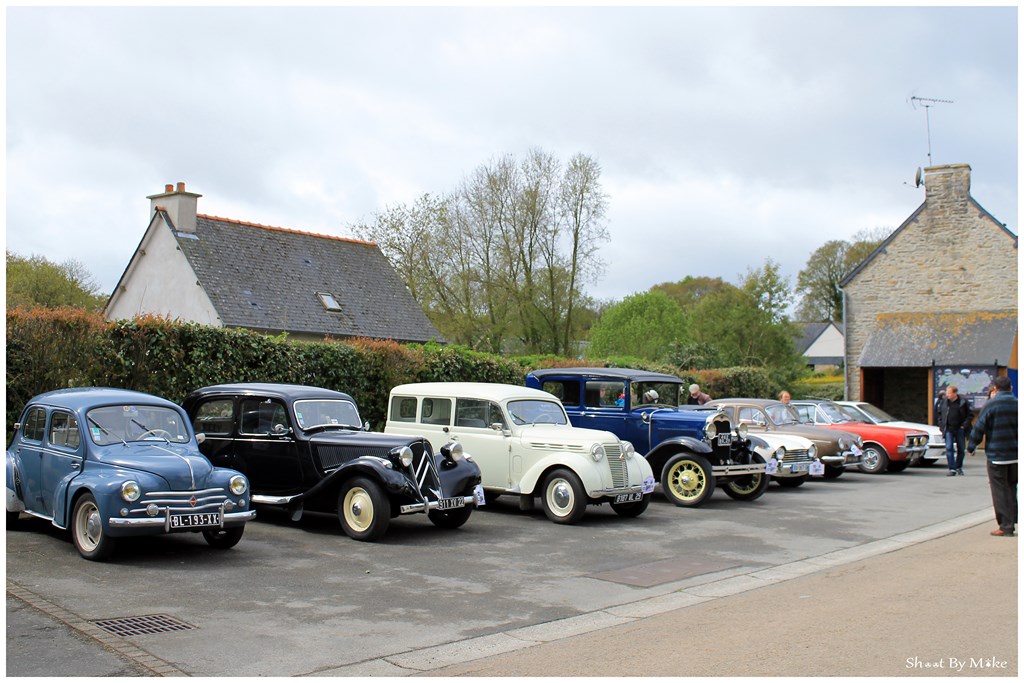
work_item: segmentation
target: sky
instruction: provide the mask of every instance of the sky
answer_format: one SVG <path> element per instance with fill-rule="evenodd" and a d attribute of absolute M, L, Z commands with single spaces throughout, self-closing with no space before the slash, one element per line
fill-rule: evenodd
<path fill-rule="evenodd" d="M 813 251 L 831 239 L 850 239 L 860 230 L 896 229 L 925 199 L 914 180 L 917 167 L 964 162 L 972 167 L 972 197 L 1018 234 L 1018 9 L 1009 7 L 485 7 L 84 7 L 6 8 L 6 249 L 20 255 L 80 261 L 107 295 L 112 291 L 149 224 L 149 196 L 178 181 L 199 194 L 199 213 L 343 237 L 387 207 L 411 203 L 422 194 L 445 195 L 480 166 L 509 153 L 519 158 L 535 147 L 566 161 L 579 152 L 598 160 L 609 201 L 604 275 L 585 289 L 595 299 L 612 301 L 688 275 L 717 277 L 732 282 L 770 257 L 793 282 Z M 925 108 L 911 97 L 951 100 Z"/>

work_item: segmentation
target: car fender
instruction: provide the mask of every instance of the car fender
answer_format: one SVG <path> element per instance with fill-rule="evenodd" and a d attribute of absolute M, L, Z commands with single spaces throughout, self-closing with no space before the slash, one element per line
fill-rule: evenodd
<path fill-rule="evenodd" d="M 296 497 L 296 501 L 313 499 L 336 492 L 343 482 L 355 476 L 366 475 L 381 484 L 388 495 L 403 495 L 423 503 L 421 494 L 407 474 L 395 470 L 393 466 L 387 466 L 382 459 L 369 456 L 360 456 L 340 466 L 303 494 Z"/>
<path fill-rule="evenodd" d="M 481 470 L 474 460 L 466 459 L 460 460 L 452 463 L 443 456 L 435 454 L 435 463 L 444 496 L 468 495 L 472 494 L 474 487 L 481 483 Z"/>
<path fill-rule="evenodd" d="M 75 504 L 78 498 L 85 493 L 92 493 L 100 512 L 104 531 L 113 536 L 120 535 L 117 530 L 110 529 L 108 521 L 111 517 L 117 516 L 117 510 L 122 500 L 120 496 L 121 485 L 126 481 L 136 481 L 144 491 L 165 490 L 166 482 L 150 473 L 118 467 L 103 467 L 92 463 L 81 471 L 70 474 L 60 481 L 54 490 L 55 501 L 53 523 L 57 527 L 63 529 L 67 528 Z"/>
<path fill-rule="evenodd" d="M 20 512 L 25 511 L 25 507 L 19 474 L 15 456 L 8 450 L 6 460 L 6 486 L 7 490 L 6 499 L 6 510 L 9 512 Z"/>
<path fill-rule="evenodd" d="M 589 455 L 560 451 L 546 455 L 527 469 L 519 480 L 520 493 L 530 495 L 536 495 L 539 483 L 548 471 L 561 467 L 573 471 L 580 479 L 587 493 L 605 488 L 602 478 L 595 466 L 599 465 L 601 461 L 595 461 Z"/>
<path fill-rule="evenodd" d="M 656 477 L 660 477 L 660 474 L 666 463 L 671 457 L 679 453 L 686 452 L 702 455 L 710 454 L 714 451 L 707 443 L 692 437 L 675 437 L 663 441 L 645 455 Z"/>

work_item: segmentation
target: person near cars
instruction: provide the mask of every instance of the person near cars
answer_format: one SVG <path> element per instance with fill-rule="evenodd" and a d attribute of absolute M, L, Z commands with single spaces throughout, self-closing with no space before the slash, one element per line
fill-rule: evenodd
<path fill-rule="evenodd" d="M 698 384 L 694 383 L 694 384 L 689 385 L 689 395 L 687 401 L 687 405 L 703 405 L 712 399 L 708 394 L 701 392 Z"/>
<path fill-rule="evenodd" d="M 998 392 L 982 409 L 969 438 L 967 449 L 972 456 L 984 438 L 988 474 L 996 519 L 1000 528 L 990 533 L 994 536 L 1013 536 L 1017 517 L 1017 498 L 1018 400 L 1011 392 L 1012 386 L 1008 377 L 999 377 L 993 382 Z"/>
<path fill-rule="evenodd" d="M 946 447 L 946 454 L 948 469 L 948 476 L 963 475 L 963 464 L 965 452 L 965 430 L 970 424 L 973 416 L 971 407 L 967 400 L 959 395 L 957 387 L 953 385 L 948 385 L 944 395 L 940 397 L 937 403 L 937 413 L 938 425 L 944 436 Z"/>
<path fill-rule="evenodd" d="M 781 390 L 777 397 L 780 402 L 785 405 L 789 405 L 791 401 L 791 396 L 790 392 L 786 390 Z"/>

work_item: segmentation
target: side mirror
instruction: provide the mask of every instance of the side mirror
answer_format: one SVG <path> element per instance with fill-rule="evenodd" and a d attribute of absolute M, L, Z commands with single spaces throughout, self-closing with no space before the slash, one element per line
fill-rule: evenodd
<path fill-rule="evenodd" d="M 206 440 L 206 436 L 205 433 L 197 433 L 196 435 L 196 439 L 197 443 L 201 445 Z"/>
<path fill-rule="evenodd" d="M 274 424 L 271 434 L 275 436 L 282 436 L 288 434 L 291 430 L 283 424 Z"/>
<path fill-rule="evenodd" d="M 367 432 L 371 431 L 371 425 L 369 421 L 365 421 L 363 424 L 362 430 Z"/>

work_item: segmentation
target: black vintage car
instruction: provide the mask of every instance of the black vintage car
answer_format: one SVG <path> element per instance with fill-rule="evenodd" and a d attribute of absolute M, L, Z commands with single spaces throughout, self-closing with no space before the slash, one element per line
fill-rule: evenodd
<path fill-rule="evenodd" d="M 305 511 L 337 513 L 345 533 L 356 540 L 374 541 L 383 536 L 393 516 L 425 512 L 436 526 L 455 529 L 467 522 L 474 507 L 483 498 L 480 469 L 456 442 L 447 444 L 435 455 L 429 441 L 420 437 L 370 433 L 362 426 L 355 401 L 348 394 L 315 387 L 262 383 L 240 383 L 205 387 L 192 392 L 183 403 L 200 441 L 200 450 L 215 464 L 240 470 L 250 480 L 253 504 L 285 507 L 297 521 Z"/>

